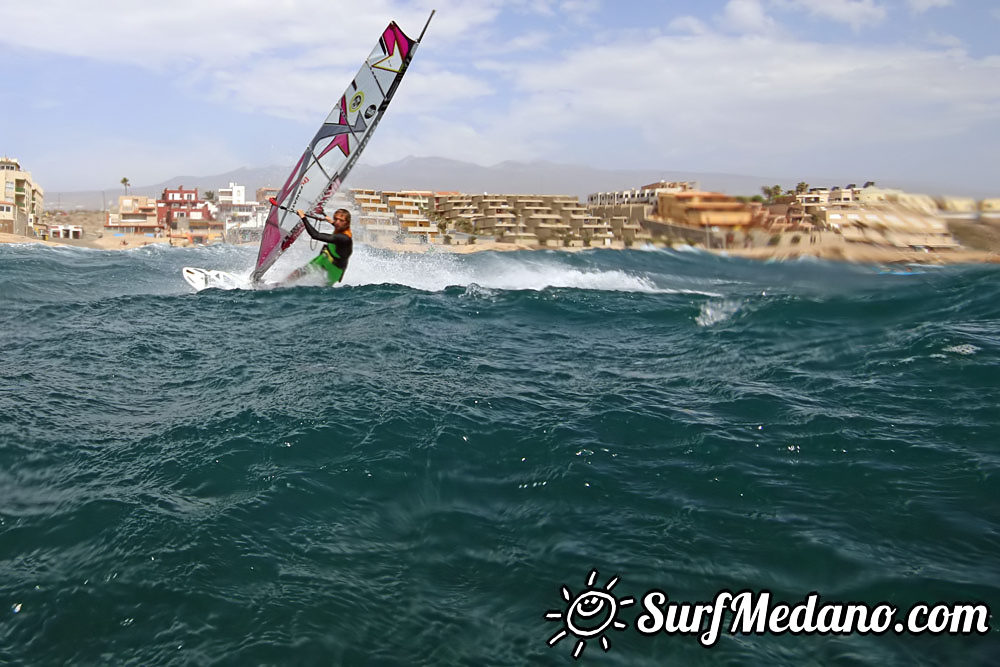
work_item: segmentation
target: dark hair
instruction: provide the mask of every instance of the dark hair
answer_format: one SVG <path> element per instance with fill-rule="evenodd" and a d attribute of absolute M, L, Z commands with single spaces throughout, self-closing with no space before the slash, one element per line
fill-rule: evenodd
<path fill-rule="evenodd" d="M 347 209 L 341 208 L 335 211 L 333 217 L 335 218 L 337 214 L 342 213 L 345 215 L 348 226 L 351 222 L 351 213 Z"/>

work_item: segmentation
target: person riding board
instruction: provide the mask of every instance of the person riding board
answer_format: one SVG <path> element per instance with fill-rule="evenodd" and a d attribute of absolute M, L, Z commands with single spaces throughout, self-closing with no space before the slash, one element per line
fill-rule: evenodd
<path fill-rule="evenodd" d="M 307 232 L 311 238 L 320 241 L 325 244 L 317 257 L 288 276 L 287 281 L 295 280 L 309 273 L 320 271 L 325 273 L 328 284 L 332 285 L 341 281 L 347 268 L 349 259 L 353 250 L 353 241 L 350 228 L 351 218 L 350 212 L 342 208 L 335 211 L 333 218 L 325 215 L 325 220 L 334 225 L 334 233 L 329 234 L 318 231 L 309 221 L 305 212 L 299 209 L 295 211 L 303 223 Z"/>

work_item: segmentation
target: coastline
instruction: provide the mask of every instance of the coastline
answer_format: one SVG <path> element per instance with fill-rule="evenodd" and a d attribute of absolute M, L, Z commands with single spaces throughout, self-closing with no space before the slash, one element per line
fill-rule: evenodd
<path fill-rule="evenodd" d="M 56 240 L 47 240 L 0 232 L 0 244 L 38 244 L 50 246 L 72 247 L 109 250 L 125 250 L 155 244 L 168 244 L 170 239 L 162 238 L 153 238 L 142 236 L 129 236 L 124 238 L 111 236 L 96 238 L 89 238 L 77 240 L 66 239 Z"/>
<path fill-rule="evenodd" d="M 948 264 L 985 264 L 1000 263 L 1000 252 L 993 250 L 979 250 L 964 247 L 950 250 L 929 252 L 886 247 L 857 243 L 838 243 L 795 246 L 757 247 L 725 250 L 711 249 L 704 251 L 719 255 L 766 261 L 784 261 L 810 257 L 830 261 L 873 264 L 891 264 L 895 263 L 943 265 Z M 525 250 L 550 250 L 562 252 L 576 252 L 599 247 L 541 247 L 525 244 L 480 240 L 473 244 L 453 245 L 386 243 L 370 246 L 395 252 L 404 252 L 421 254 L 431 252 L 462 254 L 493 251 L 498 252 Z M 12 244 L 29 243 L 50 246 L 77 247 L 106 250 L 127 250 L 149 245 L 170 243 L 168 239 L 143 237 L 104 237 L 95 239 L 50 241 L 0 232 L 0 243 Z M 619 246 L 611 249 L 623 249 Z"/>

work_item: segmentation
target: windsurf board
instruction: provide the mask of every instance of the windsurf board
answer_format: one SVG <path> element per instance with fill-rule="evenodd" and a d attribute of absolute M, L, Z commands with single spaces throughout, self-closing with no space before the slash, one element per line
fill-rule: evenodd
<path fill-rule="evenodd" d="M 228 290 L 237 289 L 246 284 L 246 280 L 235 275 L 224 271 L 205 269 L 193 267 L 183 267 L 182 275 L 188 284 L 198 291 L 209 288 L 223 289 Z"/>

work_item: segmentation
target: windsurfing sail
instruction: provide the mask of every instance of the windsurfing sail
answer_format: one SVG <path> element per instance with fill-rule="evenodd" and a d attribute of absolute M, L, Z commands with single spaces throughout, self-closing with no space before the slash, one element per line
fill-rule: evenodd
<path fill-rule="evenodd" d="M 272 205 L 265 223 L 252 280 L 257 283 L 303 231 L 304 226 L 294 210 L 299 209 L 312 214 L 322 214 L 324 204 L 339 188 L 361 153 L 398 87 L 433 15 L 433 10 L 419 38 L 415 41 L 406 36 L 395 22 L 390 22 L 361 68 L 309 144 L 276 197 L 271 200 Z"/>

